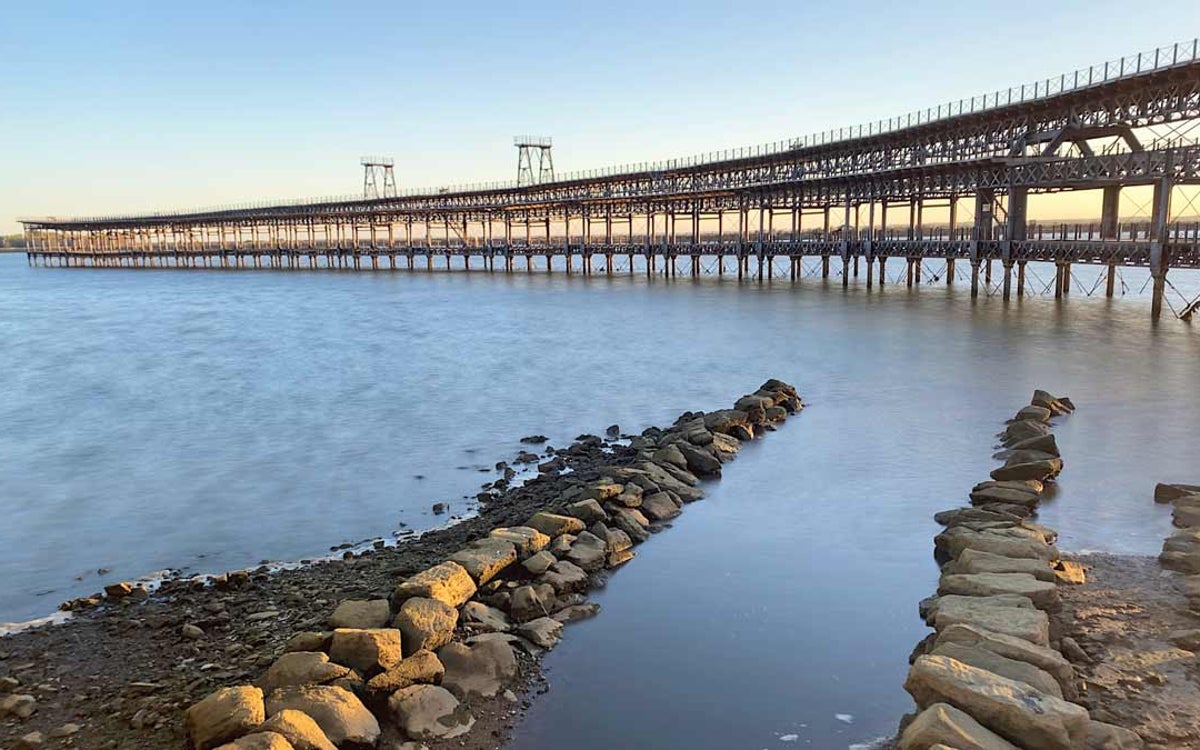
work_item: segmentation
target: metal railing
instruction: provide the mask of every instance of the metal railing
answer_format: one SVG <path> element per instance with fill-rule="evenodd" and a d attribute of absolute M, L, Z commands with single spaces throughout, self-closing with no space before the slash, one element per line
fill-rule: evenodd
<path fill-rule="evenodd" d="M 1105 84 L 1147 73 L 1193 63 L 1200 59 L 1200 38 L 1122 57 L 1038 81 L 911 112 L 907 114 L 855 126 L 832 129 L 796 138 L 654 162 L 638 162 L 562 174 L 552 183 L 541 183 L 535 187 L 543 188 L 550 184 L 609 177 L 618 175 L 686 169 L 708 164 L 754 158 L 887 134 L 958 117 L 1025 103 Z M 185 210 L 164 210 L 151 213 L 84 217 L 23 217 L 18 220 L 25 223 L 56 222 L 96 222 L 164 218 L 176 216 L 338 203 L 361 202 L 362 198 L 354 193 L 334 196 L 281 199 L 225 204 Z M 518 189 L 516 181 L 498 181 L 427 188 L 410 188 L 399 192 L 397 198 L 407 198 Z"/>

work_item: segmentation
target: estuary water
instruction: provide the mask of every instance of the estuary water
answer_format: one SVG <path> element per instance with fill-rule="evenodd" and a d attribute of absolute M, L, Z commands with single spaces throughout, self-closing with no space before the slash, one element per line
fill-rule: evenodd
<path fill-rule="evenodd" d="M 1133 277 L 1128 297 L 970 301 L 966 284 L 875 289 L 805 278 L 801 284 L 547 274 L 132 271 L 27 268 L 23 255 L 2 255 L 0 273 L 0 621 L 48 614 L 60 601 L 160 569 L 209 572 L 330 553 L 330 546 L 445 523 L 429 506 L 449 499 L 452 513 L 467 513 L 480 483 L 494 479 L 494 462 L 514 456 L 521 436 L 542 432 L 557 446 L 617 421 L 627 432 L 672 421 L 683 410 L 719 408 L 773 376 L 795 383 L 810 407 L 766 439 L 747 447 L 718 484 L 597 594 L 602 616 L 574 627 L 547 660 L 552 685 L 517 732 L 516 749 L 682 746 L 691 748 L 842 747 L 888 733 L 911 703 L 901 688 L 909 649 L 924 633 L 915 604 L 935 587 L 932 512 L 964 503 L 967 489 L 991 470 L 995 430 L 1038 386 L 1073 397 L 1080 410 L 1055 428 L 1068 468 L 1040 520 L 1060 530 L 1062 548 L 1155 554 L 1170 528 L 1168 512 L 1151 501 L 1155 481 L 1200 481 L 1195 439 L 1200 420 L 1200 338 L 1191 326 L 1168 318 L 1154 326 Z"/>

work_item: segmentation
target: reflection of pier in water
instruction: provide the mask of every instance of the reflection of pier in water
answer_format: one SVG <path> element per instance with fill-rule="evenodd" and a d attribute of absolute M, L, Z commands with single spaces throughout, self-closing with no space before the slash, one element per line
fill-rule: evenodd
<path fill-rule="evenodd" d="M 1170 268 L 1200 268 L 1200 223 L 1180 223 L 1176 217 L 1200 213 L 1200 142 L 1190 136 L 1200 123 L 1200 51 L 1196 41 L 1166 47 L 1027 85 L 865 125 L 752 148 L 564 176 L 549 182 L 441 188 L 370 200 L 326 199 L 116 217 L 24 219 L 30 263 L 86 267 L 426 269 L 441 267 L 509 271 L 561 268 L 566 273 L 730 274 L 761 279 L 785 274 L 794 281 L 805 275 L 804 258 L 819 259 L 821 277 L 865 275 L 869 286 L 884 279 L 889 258 L 907 264 L 907 284 L 922 280 L 930 262 L 951 282 L 958 262 L 968 264 L 972 294 L 992 290 L 993 263 L 998 265 L 997 295 L 1027 294 L 1026 263 L 1053 263 L 1055 296 L 1069 292 L 1072 263 L 1107 266 L 1106 294 L 1112 295 L 1118 267 L 1148 267 L 1153 280 L 1152 315 L 1160 316 Z M 1047 226 L 1027 221 L 1029 202 L 1047 193 L 1100 190 L 1095 223 Z M 1143 187 L 1149 197 L 1138 221 L 1121 221 L 1122 190 Z M 1194 311 L 1197 302 L 1185 300 L 1177 312 Z"/>

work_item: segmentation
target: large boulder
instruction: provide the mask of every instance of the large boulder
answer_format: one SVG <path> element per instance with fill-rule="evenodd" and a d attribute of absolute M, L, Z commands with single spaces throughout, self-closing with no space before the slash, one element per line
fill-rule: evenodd
<path fill-rule="evenodd" d="M 262 690 L 258 687 L 243 686 L 218 689 L 187 709 L 185 716 L 185 725 L 193 750 L 210 750 L 253 731 L 266 717 Z"/>
<path fill-rule="evenodd" d="M 265 694 L 269 694 L 277 688 L 287 686 L 328 683 L 346 676 L 350 673 L 350 669 L 343 665 L 332 663 L 327 655 L 321 652 L 286 652 L 279 657 L 257 682 Z"/>
<path fill-rule="evenodd" d="M 721 462 L 710 452 L 687 443 L 677 443 L 678 448 L 684 456 L 688 470 L 700 477 L 710 477 L 721 476 Z"/>
<path fill-rule="evenodd" d="M 396 586 L 393 592 L 393 602 L 398 605 L 408 598 L 419 597 L 434 599 L 456 608 L 462 605 L 476 593 L 476 584 L 464 567 L 452 561 L 446 561 L 414 575 Z"/>
<path fill-rule="evenodd" d="M 271 717 L 287 709 L 303 712 L 313 719 L 332 743 L 343 750 L 347 748 L 373 748 L 380 735 L 380 727 L 374 716 L 351 691 L 335 686 L 298 686 L 281 688 L 269 695 L 266 700 L 266 712 Z"/>
<path fill-rule="evenodd" d="M 1054 571 L 1046 560 L 1026 558 L 1014 558 L 995 554 L 978 549 L 968 548 L 962 551 L 954 562 L 947 564 L 943 571 L 951 570 L 956 573 L 1021 573 L 1031 575 L 1038 580 L 1053 583 L 1056 579 Z"/>
<path fill-rule="evenodd" d="M 588 579 L 587 572 L 568 560 L 560 560 L 552 565 L 546 573 L 539 577 L 538 582 L 551 586 L 556 595 L 560 595 L 585 591 L 588 586 Z"/>
<path fill-rule="evenodd" d="M 965 664 L 997 674 L 1010 679 L 1025 683 L 1044 693 L 1062 698 L 1063 694 L 1061 687 L 1052 675 L 1027 662 L 1008 658 L 981 647 L 947 642 L 939 645 L 935 643 L 934 647 L 928 654 L 950 657 Z"/>
<path fill-rule="evenodd" d="M 387 669 L 400 661 L 403 655 L 401 632 L 393 628 L 378 628 L 376 629 L 338 629 L 334 631 L 330 648 L 330 659 L 334 662 L 353 669 L 365 677 Z"/>
<path fill-rule="evenodd" d="M 1038 579 L 1027 573 L 999 573 L 986 572 L 943 575 L 939 582 L 938 595 L 953 594 L 976 597 L 1003 594 L 1014 594 L 1026 596 L 1040 609 L 1048 611 L 1056 611 L 1062 607 L 1056 584 Z"/>
<path fill-rule="evenodd" d="M 538 583 L 517 588 L 512 593 L 509 604 L 509 615 L 511 620 L 516 623 L 525 622 L 540 617 L 548 615 L 553 609 L 555 597 L 555 589 L 550 583 Z"/>
<path fill-rule="evenodd" d="M 367 690 L 375 694 L 390 694 L 396 690 L 416 684 L 438 684 L 442 679 L 445 669 L 438 657 L 430 651 L 417 651 L 386 671 L 370 679 L 367 684 Z"/>
<path fill-rule="evenodd" d="M 963 663 L 949 657 L 925 655 L 918 658 L 910 670 L 904 686 L 920 707 L 926 708 L 937 703 L 947 703 L 974 717 L 979 723 L 1020 747 L 1048 750 L 1080 750 L 1085 742 L 1089 718 L 1087 710 L 1079 706 L 1040 692 L 1030 686 Z"/>
<path fill-rule="evenodd" d="M 964 549 L 974 549 L 1006 557 L 1037 559 L 1051 561 L 1059 559 L 1058 548 L 1046 543 L 1040 534 L 1019 528 L 991 529 L 983 531 L 977 531 L 961 526 L 955 526 L 947 529 L 935 537 L 935 546 L 950 558 L 957 559 Z"/>
<path fill-rule="evenodd" d="M 508 617 L 503 611 L 476 601 L 470 601 L 465 604 L 461 610 L 461 621 L 475 632 L 508 632 L 511 626 Z"/>
<path fill-rule="evenodd" d="M 1155 488 L 1154 497 L 1155 503 L 1170 503 L 1184 495 L 1200 493 L 1200 485 L 1174 484 L 1158 483 Z"/>
<path fill-rule="evenodd" d="M 990 476 L 997 481 L 1029 479 L 1043 481 L 1056 477 L 1061 471 L 1064 464 L 1059 457 L 1022 463 L 1007 465 L 991 471 Z"/>
<path fill-rule="evenodd" d="M 330 617 L 330 626 L 335 629 L 339 628 L 368 629 L 386 627 L 391 615 L 389 602 L 385 599 L 376 600 L 347 600 L 340 603 Z"/>
<path fill-rule="evenodd" d="M 522 624 L 516 627 L 513 631 L 541 648 L 550 649 L 556 645 L 561 636 L 563 623 L 551 617 L 541 617 Z"/>
<path fill-rule="evenodd" d="M 730 435 L 740 440 L 752 440 L 754 436 L 754 428 L 749 416 L 746 412 L 735 409 L 712 411 L 704 415 L 704 427 L 711 432 Z"/>
<path fill-rule="evenodd" d="M 587 531 L 582 531 L 571 545 L 570 551 L 566 554 L 566 560 L 587 572 L 596 572 L 604 567 L 607 555 L 607 542 Z"/>
<path fill-rule="evenodd" d="M 939 645 L 954 644 L 985 649 L 1009 659 L 1028 663 L 1051 675 L 1057 682 L 1063 695 L 1072 700 L 1076 693 L 1074 669 L 1069 661 L 1058 651 L 1048 647 L 1036 645 L 1024 639 L 990 630 L 983 627 L 963 623 L 949 626 L 938 632 L 934 645 L 935 650 Z"/>
<path fill-rule="evenodd" d="M 1018 441 L 1009 446 L 1012 450 L 1031 450 L 1049 454 L 1052 456 L 1060 456 L 1060 452 L 1053 434 L 1049 434 L 1032 437 L 1025 440 Z"/>
<path fill-rule="evenodd" d="M 1113 725 L 1093 720 L 1088 725 L 1086 745 L 1086 750 L 1142 750 L 1145 746 L 1144 742 L 1140 736 L 1131 730 Z"/>
<path fill-rule="evenodd" d="M 680 449 L 676 444 L 669 444 L 656 450 L 652 455 L 652 460 L 660 464 L 669 464 L 681 468 L 687 468 L 687 461 Z"/>
<path fill-rule="evenodd" d="M 462 700 L 472 694 L 486 697 L 495 696 L 518 675 L 518 666 L 512 647 L 506 642 L 499 640 L 489 640 L 470 645 L 459 643 L 449 643 L 437 653 L 445 669 L 441 684 Z"/>
<path fill-rule="evenodd" d="M 1188 574 L 1200 574 L 1200 528 L 1186 528 L 1175 532 L 1164 541 L 1163 550 L 1158 558 L 1163 566 L 1176 571 Z"/>
<path fill-rule="evenodd" d="M 295 750 L 294 746 L 283 735 L 269 731 L 259 731 L 239 738 L 228 744 L 221 745 L 217 750 Z"/>
<path fill-rule="evenodd" d="M 611 522 L 615 527 L 624 532 L 634 541 L 640 543 L 646 541 L 649 537 L 650 533 L 640 519 L 645 517 L 639 513 L 635 516 L 635 510 L 631 508 L 615 508 L 612 513 Z"/>
<path fill-rule="evenodd" d="M 665 491 L 644 496 L 640 510 L 650 519 L 656 521 L 664 521 L 676 517 L 682 512 L 680 508 Z"/>
<path fill-rule="evenodd" d="M 1010 423 L 1001 434 L 1002 443 L 1007 446 L 1036 437 L 1040 437 L 1050 434 L 1050 427 L 1045 423 L 1033 420 L 1023 420 Z"/>
<path fill-rule="evenodd" d="M 514 544 L 506 540 L 492 537 L 472 541 L 468 546 L 452 554 L 449 559 L 461 565 L 479 586 L 491 580 L 508 566 L 516 562 L 518 556 Z"/>
<path fill-rule="evenodd" d="M 526 525 L 539 531 L 552 538 L 568 534 L 576 534 L 585 528 L 584 522 L 574 517 L 540 511 L 530 518 Z"/>
<path fill-rule="evenodd" d="M 440 601 L 421 597 L 416 597 L 405 600 L 392 623 L 401 633 L 404 653 L 414 653 L 421 650 L 434 651 L 452 640 L 459 615 L 458 610 Z"/>
<path fill-rule="evenodd" d="M 1014 421 L 1025 420 L 1029 420 L 1048 423 L 1052 415 L 1051 410 L 1042 406 L 1030 405 L 1019 410 L 1015 417 Z"/>
<path fill-rule="evenodd" d="M 903 731 L 896 744 L 896 750 L 928 750 L 938 744 L 958 750 L 1022 750 L 980 724 L 969 715 L 946 703 L 934 703 L 918 714 Z"/>
<path fill-rule="evenodd" d="M 569 504 L 565 509 L 567 514 L 580 520 L 589 525 L 598 522 L 606 521 L 608 517 L 598 500 L 590 498 Z"/>
<path fill-rule="evenodd" d="M 258 727 L 258 732 L 273 732 L 284 737 L 295 750 L 337 750 L 336 746 L 331 742 L 317 723 L 309 716 L 303 712 L 291 709 L 285 709 L 275 714 Z"/>
<path fill-rule="evenodd" d="M 953 625 L 966 624 L 1023 639 L 1041 646 L 1049 646 L 1049 620 L 1045 613 L 1034 608 L 1029 598 L 1014 596 L 973 597 L 969 596 L 948 595 L 938 597 L 930 614 L 931 623 L 939 632 Z"/>
<path fill-rule="evenodd" d="M 408 737 L 418 740 L 450 739 L 466 733 L 474 725 L 474 719 L 463 705 L 444 687 L 428 685 L 415 685 L 395 692 L 388 701 L 389 710 Z"/>
<path fill-rule="evenodd" d="M 519 556 L 523 558 L 544 550 L 550 543 L 550 537 L 533 528 L 521 526 L 522 527 L 503 527 L 494 529 L 488 533 L 490 537 L 512 543 L 516 549 Z"/>

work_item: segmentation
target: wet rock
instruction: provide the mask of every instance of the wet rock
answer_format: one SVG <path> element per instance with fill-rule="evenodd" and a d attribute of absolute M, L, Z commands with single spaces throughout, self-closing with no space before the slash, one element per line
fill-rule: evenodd
<path fill-rule="evenodd" d="M 367 690 L 374 694 L 389 694 L 397 690 L 416 684 L 436 684 L 441 682 L 445 669 L 439 658 L 431 651 L 417 651 L 389 669 L 369 680 L 366 686 Z"/>
<path fill-rule="evenodd" d="M 336 629 L 332 637 L 329 655 L 333 662 L 353 669 L 363 676 L 369 676 L 386 669 L 399 662 L 402 657 L 402 646 L 401 631 L 393 628 L 381 628 L 377 629 Z"/>
<path fill-rule="evenodd" d="M 37 704 L 34 696 L 25 694 L 9 694 L 0 700 L 0 719 L 14 717 L 23 721 L 29 718 L 36 710 Z"/>
<path fill-rule="evenodd" d="M 549 570 L 538 579 L 539 583 L 548 584 L 556 594 L 579 592 L 586 590 L 588 585 L 588 576 L 584 570 L 567 560 L 560 560 L 552 565 Z"/>
<path fill-rule="evenodd" d="M 665 492 L 661 492 L 643 497 L 643 501 L 640 510 L 650 519 L 656 521 L 664 521 L 678 516 L 681 510 Z"/>
<path fill-rule="evenodd" d="M 1044 750 L 1078 750 L 1084 743 L 1089 719 L 1087 711 L 1079 706 L 1042 693 L 1029 686 L 942 656 L 920 656 L 913 665 L 904 686 L 920 707 L 926 708 L 938 703 L 950 704 L 972 716 L 982 725 L 1021 747 L 1034 747 Z"/>
<path fill-rule="evenodd" d="M 1004 466 L 992 471 L 990 476 L 998 481 L 1031 479 L 1041 481 L 1045 481 L 1056 476 L 1061 472 L 1063 465 L 1062 460 L 1058 458 L 1048 459 Z"/>
<path fill-rule="evenodd" d="M 521 438 L 519 442 L 526 444 L 530 444 L 539 445 L 547 442 L 548 438 L 543 435 L 529 435 Z"/>
<path fill-rule="evenodd" d="M 576 538 L 566 556 L 566 560 L 587 572 L 593 572 L 604 568 L 607 555 L 607 545 L 605 541 L 587 531 L 583 531 Z"/>
<path fill-rule="evenodd" d="M 660 464 L 670 464 L 679 468 L 687 469 L 687 461 L 684 455 L 676 444 L 670 444 L 656 450 L 652 455 L 652 460 Z"/>
<path fill-rule="evenodd" d="M 1170 503 L 1185 495 L 1200 493 L 1200 485 L 1178 484 L 1172 484 L 1160 483 L 1155 486 L 1154 499 L 1156 503 Z"/>
<path fill-rule="evenodd" d="M 274 732 L 264 732 L 260 731 L 243 736 L 232 742 L 221 746 L 217 750 L 295 750 L 294 746 L 282 735 Z"/>
<path fill-rule="evenodd" d="M 566 513 L 571 516 L 580 520 L 585 524 L 589 525 L 599 521 L 606 521 L 608 517 L 597 499 L 591 498 L 570 504 L 566 508 Z"/>
<path fill-rule="evenodd" d="M 686 460 L 686 468 L 697 476 L 706 477 L 716 477 L 721 475 L 721 462 L 710 452 L 693 446 L 687 443 L 678 443 L 677 447 Z"/>
<path fill-rule="evenodd" d="M 1069 661 L 1059 652 L 1047 647 L 1036 645 L 1026 640 L 979 627 L 965 624 L 956 624 L 941 630 L 937 635 L 934 647 L 944 644 L 957 644 L 985 649 L 1009 659 L 1026 662 L 1051 675 L 1057 682 L 1063 695 L 1072 700 L 1075 694 L 1074 671 Z"/>
<path fill-rule="evenodd" d="M 437 653 L 446 670 L 440 684 L 461 699 L 474 695 L 489 697 L 496 695 L 510 682 L 516 678 L 518 671 L 516 659 L 511 646 L 503 640 L 492 640 L 469 645 L 458 643 L 449 643 Z"/>
<path fill-rule="evenodd" d="M 306 651 L 310 652 L 321 651 L 327 651 L 333 632 L 305 631 L 296 634 L 289 639 L 284 647 L 284 652 Z"/>
<path fill-rule="evenodd" d="M 612 551 L 608 553 L 606 560 L 606 564 L 608 568 L 616 568 L 632 560 L 637 555 L 633 550 L 624 550 Z"/>
<path fill-rule="evenodd" d="M 512 594 L 509 612 L 510 617 L 513 622 L 520 623 L 548 615 L 554 604 L 555 590 L 551 585 L 543 583 L 518 587 Z"/>
<path fill-rule="evenodd" d="M 641 522 L 640 513 L 636 515 L 634 509 L 628 508 L 616 508 L 612 514 L 611 522 L 615 527 L 624 532 L 634 541 L 640 543 L 646 541 L 650 536 L 645 524 Z"/>
<path fill-rule="evenodd" d="M 1058 457 L 1051 454 L 1033 450 L 1025 450 L 1009 449 L 995 456 L 1004 461 L 1005 466 L 1010 466 L 1032 462 L 1058 460 Z"/>
<path fill-rule="evenodd" d="M 418 573 L 395 587 L 392 601 L 398 605 L 408 598 L 419 597 L 435 599 L 455 608 L 459 607 L 476 593 L 476 585 L 467 570 L 457 563 L 449 560 Z"/>
<path fill-rule="evenodd" d="M 903 731 L 897 743 L 897 750 L 928 750 L 938 744 L 958 750 L 1021 750 L 1014 745 L 977 722 L 969 715 L 945 703 L 934 703 L 916 716 Z"/>
<path fill-rule="evenodd" d="M 284 710 L 291 709 L 305 713 L 314 720 L 331 742 L 339 748 L 354 747 L 373 747 L 380 736 L 380 726 L 373 715 L 352 692 L 337 686 L 300 686 L 280 688 L 266 698 L 266 713 L 272 717 Z"/>
<path fill-rule="evenodd" d="M 1138 734 L 1128 729 L 1094 720 L 1088 723 L 1085 750 L 1142 750 L 1145 746 L 1144 742 Z"/>
<path fill-rule="evenodd" d="M 497 528 L 488 533 L 490 537 L 498 539 L 512 543 L 520 557 L 527 557 L 545 549 L 550 543 L 550 537 L 533 528 L 521 526 L 517 527 Z"/>
<path fill-rule="evenodd" d="M 551 617 L 543 617 L 521 624 L 515 628 L 514 632 L 530 641 L 541 648 L 550 649 L 554 647 L 560 639 L 563 623 Z"/>
<path fill-rule="evenodd" d="M 507 615 L 501 610 L 476 601 L 466 602 L 461 611 L 461 620 L 475 632 L 508 632 L 511 626 Z"/>
<path fill-rule="evenodd" d="M 953 643 L 944 643 L 936 646 L 928 653 L 933 655 L 949 657 L 965 664 L 1026 684 L 1042 692 L 1059 698 L 1063 697 L 1062 688 L 1052 675 L 1027 662 L 1007 658 L 984 648 Z"/>
<path fill-rule="evenodd" d="M 526 571 L 535 576 L 540 575 L 556 562 L 557 558 L 550 552 L 543 550 L 523 561 L 522 565 Z"/>
<path fill-rule="evenodd" d="M 1002 443 L 1007 446 L 1011 446 L 1019 442 L 1050 434 L 1050 429 L 1048 425 L 1042 422 L 1033 420 L 1021 420 L 1009 424 L 1001 434 Z"/>
<path fill-rule="evenodd" d="M 311 717 L 301 711 L 285 709 L 274 715 L 257 728 L 259 732 L 273 732 L 284 737 L 295 750 L 337 750 L 335 746 Z"/>
<path fill-rule="evenodd" d="M 415 685 L 395 692 L 388 701 L 389 710 L 407 736 L 420 740 L 449 739 L 466 734 L 474 724 L 474 719 L 452 694 L 443 687 L 428 685 Z"/>
<path fill-rule="evenodd" d="M 1032 405 L 1046 408 L 1055 414 L 1065 414 L 1073 412 L 1076 409 L 1070 399 L 1065 397 L 1061 398 L 1056 397 L 1044 390 L 1036 389 L 1031 399 Z"/>
<path fill-rule="evenodd" d="M 565 607 L 554 614 L 553 618 L 565 625 L 591 618 L 596 616 L 600 610 L 600 605 L 593 603 L 584 603 Z"/>
<path fill-rule="evenodd" d="M 1037 608 L 1049 611 L 1056 611 L 1062 607 L 1056 584 L 1036 579 L 1033 575 L 1025 573 L 971 573 L 945 575 L 941 577 L 938 588 L 938 595 L 954 594 L 975 597 L 1008 594 L 1015 594 L 1028 597 Z"/>
<path fill-rule="evenodd" d="M 1009 447 L 1013 450 L 1025 450 L 1036 451 L 1048 454 L 1057 457 L 1061 455 L 1053 433 L 1034 437 L 1014 443 Z"/>
<path fill-rule="evenodd" d="M 279 687 L 328 683 L 346 676 L 351 672 L 348 667 L 332 663 L 326 653 L 316 652 L 289 652 L 281 655 L 257 682 L 265 694 L 269 694 Z"/>
<path fill-rule="evenodd" d="M 266 718 L 262 690 L 257 687 L 242 686 L 218 689 L 188 709 L 185 715 L 185 725 L 193 750 L 209 750 L 231 741 L 254 730 Z"/>
<path fill-rule="evenodd" d="M 456 552 L 450 556 L 450 560 L 462 566 L 476 583 L 481 585 L 489 581 L 518 559 L 515 545 L 508 541 L 493 537 L 473 541 L 468 547 Z"/>
<path fill-rule="evenodd" d="M 584 529 L 586 525 L 580 520 L 573 517 L 541 511 L 530 518 L 526 525 L 539 531 L 552 538 L 568 534 L 575 534 Z"/>
<path fill-rule="evenodd" d="M 1014 421 L 1025 420 L 1029 420 L 1048 423 L 1052 415 L 1051 410 L 1042 406 L 1030 405 L 1019 410 L 1015 417 Z"/>
<path fill-rule="evenodd" d="M 421 597 L 415 597 L 406 600 L 400 608 L 392 625 L 400 630 L 405 654 L 422 650 L 435 651 L 450 641 L 458 621 L 458 610 L 440 601 Z"/>
<path fill-rule="evenodd" d="M 386 599 L 374 600 L 347 600 L 340 603 L 331 615 L 329 622 L 332 628 L 367 629 L 381 628 L 386 626 L 391 616 L 390 606 Z"/>

